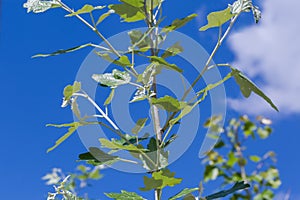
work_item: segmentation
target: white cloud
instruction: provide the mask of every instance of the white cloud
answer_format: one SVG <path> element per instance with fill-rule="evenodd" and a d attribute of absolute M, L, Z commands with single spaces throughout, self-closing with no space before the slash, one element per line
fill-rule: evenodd
<path fill-rule="evenodd" d="M 229 40 L 229 44 L 236 57 L 233 65 L 239 68 L 258 83 L 259 87 L 272 99 L 279 108 L 280 112 L 285 114 L 300 113 L 300 24 L 300 18 L 298 12 L 300 5 L 300 0 L 265 0 L 262 4 L 262 19 L 259 24 L 255 24 L 242 30 L 232 34 Z M 250 99 L 230 99 L 229 103 L 233 109 L 250 114 L 262 114 L 272 112 L 272 109 L 261 99 L 255 95 L 251 95 Z"/>

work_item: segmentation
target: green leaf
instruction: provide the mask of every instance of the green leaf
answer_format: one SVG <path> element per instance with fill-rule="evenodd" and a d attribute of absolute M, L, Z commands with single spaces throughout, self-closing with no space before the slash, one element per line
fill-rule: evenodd
<path fill-rule="evenodd" d="M 41 57 L 45 57 L 54 56 L 67 53 L 73 52 L 83 48 L 93 46 L 91 47 L 95 46 L 91 43 L 87 43 L 89 44 L 86 44 L 70 48 L 65 50 L 61 49 L 52 53 L 46 54 L 39 54 L 32 56 L 32 58 Z"/>
<path fill-rule="evenodd" d="M 223 190 L 214 194 L 210 195 L 205 197 L 206 200 L 218 199 L 218 198 L 227 196 L 228 195 L 236 192 L 243 189 L 249 188 L 251 186 L 248 184 L 246 184 L 242 181 L 240 182 L 235 183 L 233 187 L 227 190 Z"/>
<path fill-rule="evenodd" d="M 137 134 L 142 130 L 146 123 L 148 119 L 149 118 L 144 118 L 140 119 L 137 121 L 136 126 L 132 129 L 132 133 L 136 135 Z"/>
<path fill-rule="evenodd" d="M 144 0 L 121 0 L 121 2 L 126 3 L 134 7 L 139 8 L 143 7 L 144 5 Z"/>
<path fill-rule="evenodd" d="M 176 42 L 175 44 L 165 50 L 165 52 L 160 56 L 165 59 L 166 58 L 172 56 L 174 56 L 182 52 L 183 52 L 183 50 L 182 46 L 180 46 L 179 42 Z"/>
<path fill-rule="evenodd" d="M 157 180 L 162 180 L 163 182 L 160 188 L 161 189 L 167 186 L 173 187 L 174 186 L 181 183 L 182 179 L 180 178 L 175 178 L 175 173 L 170 171 L 169 169 L 163 169 L 157 172 L 154 172 L 152 175 L 153 178 Z"/>
<path fill-rule="evenodd" d="M 125 72 L 122 72 L 116 69 L 115 69 L 111 72 L 113 73 L 97 74 L 93 74 L 92 77 L 94 80 L 102 85 L 111 87 L 112 89 L 117 87 L 118 86 L 126 84 L 130 82 L 131 78 L 130 74 L 124 71 Z"/>
<path fill-rule="evenodd" d="M 204 174 L 204 182 L 206 182 L 210 180 L 214 180 L 218 177 L 219 173 L 219 169 L 217 167 L 209 165 L 206 165 L 205 171 Z"/>
<path fill-rule="evenodd" d="M 150 46 L 151 40 L 148 35 L 149 35 L 150 32 L 148 31 L 144 33 L 138 30 L 133 30 L 128 32 L 129 38 L 130 36 L 131 44 L 134 45 L 130 48 L 134 49 L 134 47 L 138 47 L 140 50 L 140 51 L 144 52 L 150 49 L 152 47 Z"/>
<path fill-rule="evenodd" d="M 90 147 L 89 150 L 89 152 L 85 153 L 79 155 L 79 159 L 82 160 L 89 161 L 93 161 L 90 163 L 93 163 L 95 165 L 112 164 L 112 163 L 117 161 L 118 157 L 117 156 L 113 156 L 106 153 L 99 149 L 100 148 L 94 147 Z"/>
<path fill-rule="evenodd" d="M 184 189 L 174 196 L 170 197 L 169 200 L 174 200 L 184 197 L 193 192 L 199 190 L 199 188 L 186 188 Z"/>
<path fill-rule="evenodd" d="M 178 65 L 168 63 L 164 58 L 155 56 L 149 56 L 149 57 L 151 60 L 151 62 L 156 62 L 163 65 L 165 67 L 169 69 L 174 70 L 180 73 L 181 73 L 184 71 L 177 66 Z"/>
<path fill-rule="evenodd" d="M 81 89 L 81 83 L 76 81 L 72 84 L 74 85 L 67 85 L 64 89 L 63 93 L 64 97 L 64 100 L 68 101 L 72 97 L 74 93 L 79 92 Z"/>
<path fill-rule="evenodd" d="M 143 179 L 144 179 L 144 183 L 145 187 L 141 188 L 138 188 L 142 191 L 149 191 L 154 189 L 159 188 L 162 186 L 163 182 L 162 180 L 158 180 L 151 178 L 153 177 L 149 178 L 146 176 L 144 176 Z"/>
<path fill-rule="evenodd" d="M 170 172 L 168 169 L 163 169 L 157 172 L 153 172 L 151 178 L 144 176 L 144 183 L 145 187 L 144 188 L 140 188 L 141 191 L 148 191 L 154 189 L 161 189 L 167 186 L 173 187 L 174 186 L 180 183 L 181 183 L 182 179 L 178 178 L 174 178 L 175 173 Z"/>
<path fill-rule="evenodd" d="M 113 13 L 112 10 L 110 10 L 100 16 L 97 21 L 96 24 L 97 25 L 104 21 L 105 19 Z"/>
<path fill-rule="evenodd" d="M 249 159 L 254 162 L 256 162 L 256 163 L 260 161 L 262 159 L 258 156 L 254 155 L 252 156 L 250 156 Z"/>
<path fill-rule="evenodd" d="M 102 146 L 106 148 L 108 148 L 114 150 L 124 150 L 140 152 L 141 151 L 146 151 L 144 152 L 148 151 L 147 149 L 143 149 L 139 147 L 132 144 L 124 145 L 118 143 L 114 141 L 110 141 L 106 139 L 102 138 L 99 139 L 99 140 Z"/>
<path fill-rule="evenodd" d="M 49 0 L 41 0 L 37 1 L 29 0 L 27 2 L 23 4 L 23 7 L 26 8 L 28 13 L 32 11 L 32 12 L 37 13 L 41 13 L 47 11 L 48 9 L 60 7 L 61 6 L 59 1 L 57 0 L 47 1 Z"/>
<path fill-rule="evenodd" d="M 73 16 L 87 13 L 91 13 L 94 9 L 101 9 L 105 7 L 103 6 L 104 7 L 100 6 L 94 8 L 92 5 L 87 4 L 85 5 L 80 9 L 75 12 L 74 12 L 70 14 L 66 15 L 66 17 L 70 17 Z"/>
<path fill-rule="evenodd" d="M 111 88 L 111 91 L 107 99 L 105 100 L 104 105 L 106 105 L 110 104 L 114 96 L 115 91 L 114 87 L 112 90 Z"/>
<path fill-rule="evenodd" d="M 112 199 L 117 200 L 144 200 L 144 198 L 133 192 L 129 192 L 122 190 L 121 189 L 121 193 L 105 193 L 106 196 Z"/>
<path fill-rule="evenodd" d="M 124 55 L 117 59 L 110 58 L 112 57 L 110 55 L 106 53 L 104 54 L 97 52 L 96 53 L 97 55 L 106 60 L 110 62 L 119 66 L 126 67 L 126 66 L 130 66 L 131 64 L 127 56 Z"/>
<path fill-rule="evenodd" d="M 231 12 L 230 8 L 228 7 L 229 8 L 219 11 L 210 13 L 207 17 L 208 23 L 207 25 L 203 26 L 198 30 L 203 31 L 204 31 L 210 28 L 216 27 L 220 27 L 221 26 L 228 21 L 234 16 Z"/>
<path fill-rule="evenodd" d="M 234 152 L 230 151 L 228 155 L 228 159 L 227 164 L 229 167 L 233 167 L 238 160 L 238 159 L 234 154 Z"/>
<path fill-rule="evenodd" d="M 176 19 L 170 24 L 172 25 L 167 26 L 162 29 L 162 32 L 170 32 L 175 30 L 183 26 L 197 16 L 197 14 L 192 14 L 184 18 L 180 19 Z"/>
<path fill-rule="evenodd" d="M 166 96 L 159 98 L 158 99 L 154 98 L 151 99 L 151 103 L 154 105 L 156 105 L 165 110 L 169 112 L 176 112 L 183 108 L 186 104 L 185 102 L 181 102 L 174 98 L 170 96 L 166 95 Z"/>
<path fill-rule="evenodd" d="M 122 3 L 124 4 L 115 4 L 109 5 L 109 8 L 115 11 L 115 13 L 119 15 L 120 17 L 124 19 L 125 22 L 134 22 L 142 20 L 146 18 L 146 17 L 142 9 L 140 8 L 135 7 L 127 3 Z"/>
<path fill-rule="evenodd" d="M 54 146 L 53 146 L 47 150 L 47 153 L 53 150 L 57 147 L 68 138 L 74 133 L 81 124 L 77 122 L 72 122 L 74 123 L 67 124 L 57 125 L 49 124 L 46 126 L 62 127 L 71 127 L 68 130 L 68 132 L 57 140 Z"/>
<path fill-rule="evenodd" d="M 271 99 L 264 94 L 257 86 L 240 71 L 236 69 L 231 68 L 232 71 L 235 72 L 234 75 L 235 80 L 239 86 L 241 91 L 244 96 L 244 97 L 248 98 L 251 94 L 251 92 L 253 92 L 264 99 L 267 103 L 269 103 L 271 107 L 277 111 L 279 111 L 275 104 L 273 103 Z"/>
<path fill-rule="evenodd" d="M 259 136 L 261 139 L 265 139 L 269 137 L 272 131 L 271 128 L 267 127 L 263 128 L 259 127 L 257 130 L 257 132 Z"/>

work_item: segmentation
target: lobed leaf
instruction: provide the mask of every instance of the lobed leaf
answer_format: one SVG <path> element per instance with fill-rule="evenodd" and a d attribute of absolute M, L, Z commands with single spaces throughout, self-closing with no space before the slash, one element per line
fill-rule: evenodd
<path fill-rule="evenodd" d="M 94 165 L 112 164 L 118 160 L 118 158 L 117 156 L 113 156 L 104 152 L 98 148 L 94 147 L 90 147 L 89 150 L 89 152 L 83 153 L 79 155 L 79 159 L 82 160 L 88 161 L 90 163 Z"/>
<path fill-rule="evenodd" d="M 124 55 L 120 57 L 117 59 L 110 58 L 112 57 L 110 55 L 106 53 L 104 54 L 97 52 L 96 53 L 97 55 L 106 60 L 119 66 L 126 67 L 126 66 L 130 66 L 131 64 L 127 56 Z"/>
<path fill-rule="evenodd" d="M 106 139 L 102 138 L 99 139 L 99 140 L 102 146 L 106 148 L 108 148 L 114 150 L 120 150 L 137 151 L 137 152 L 144 151 L 148 151 L 147 149 L 143 149 L 139 147 L 132 144 L 126 144 L 128 145 L 120 144 L 114 141 L 110 141 Z"/>

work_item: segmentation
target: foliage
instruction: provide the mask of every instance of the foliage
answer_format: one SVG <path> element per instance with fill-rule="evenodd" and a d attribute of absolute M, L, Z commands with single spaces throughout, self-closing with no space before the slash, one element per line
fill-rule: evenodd
<path fill-rule="evenodd" d="M 218 178 L 221 179 L 224 185 L 238 181 L 246 180 L 252 187 L 240 193 L 233 194 L 231 198 L 232 200 L 239 199 L 250 199 L 259 200 L 272 199 L 274 198 L 274 194 L 273 190 L 278 188 L 281 184 L 278 170 L 274 165 L 276 161 L 275 154 L 272 150 L 264 153 L 261 153 L 253 149 L 247 151 L 246 144 L 251 140 L 262 139 L 266 139 L 271 135 L 272 131 L 270 127 L 271 121 L 268 119 L 262 117 L 258 117 L 258 123 L 251 121 L 247 116 L 243 116 L 238 119 L 231 119 L 228 126 L 224 129 L 219 127 L 218 123 L 220 119 L 207 121 L 206 125 L 213 126 L 224 131 L 218 143 L 213 150 L 207 153 L 207 157 L 204 161 L 206 165 L 204 175 L 204 181 L 214 180 Z M 255 152 L 253 155 L 250 151 Z"/>
<path fill-rule="evenodd" d="M 192 13 L 183 18 L 173 20 L 169 25 L 159 28 L 160 24 L 164 19 L 162 8 L 163 0 L 120 0 L 120 3 L 107 5 L 95 6 L 87 4 L 75 11 L 60 0 L 29 0 L 24 5 L 28 12 L 41 13 L 53 8 L 61 8 L 67 12 L 66 17 L 75 17 L 81 21 L 106 43 L 106 47 L 90 43 L 45 54 L 39 54 L 33 57 L 45 57 L 68 53 L 87 47 L 92 47 L 96 48 L 95 54 L 101 58 L 111 63 L 114 68 L 111 72 L 102 74 L 93 74 L 91 78 L 101 86 L 111 88 L 111 93 L 103 104 L 99 104 L 83 90 L 80 83 L 75 81 L 72 85 L 66 86 L 63 93 L 64 97 L 62 107 L 70 107 L 77 119 L 76 121 L 59 125 L 53 124 L 47 125 L 60 128 L 67 127 L 69 131 L 56 141 L 55 145 L 49 148 L 47 152 L 52 151 L 72 135 L 80 126 L 100 125 L 110 130 L 118 138 L 99 138 L 101 149 L 97 147 L 90 147 L 89 151 L 79 155 L 79 159 L 97 167 L 104 165 L 111 165 L 116 162 L 128 162 L 142 165 L 149 174 L 144 177 L 144 186 L 139 189 L 143 191 L 154 190 L 156 200 L 160 200 L 164 187 L 172 187 L 181 183 L 182 179 L 175 177 L 175 173 L 168 170 L 168 159 L 170 152 L 164 148 L 177 139 L 176 134 L 172 134 L 173 128 L 177 124 L 206 98 L 209 91 L 219 86 L 229 79 L 234 78 L 244 96 L 248 98 L 252 92 L 260 96 L 276 110 L 278 110 L 272 101 L 251 81 L 240 71 L 229 64 L 210 65 L 213 58 L 232 28 L 239 16 L 244 12 L 252 11 L 255 21 L 258 22 L 261 16 L 259 9 L 253 5 L 251 0 L 237 0 L 223 10 L 210 13 L 207 17 L 208 24 L 200 28 L 200 32 L 215 27 L 219 29 L 219 38 L 202 71 L 193 82 L 191 87 L 187 89 L 180 100 L 167 95 L 161 94 L 156 85 L 156 76 L 165 68 L 182 74 L 183 70 L 175 63 L 170 63 L 167 58 L 179 55 L 183 50 L 178 41 L 162 53 L 159 48 L 170 32 L 179 29 L 198 16 Z M 138 120 L 130 133 L 124 133 L 110 117 L 107 107 L 114 97 L 115 89 L 128 84 L 136 88 L 135 96 L 129 103 L 146 100 L 152 113 L 151 122 L 155 128 L 153 138 L 148 135 L 140 136 L 147 119 Z M 105 19 L 109 18 L 113 14 L 118 15 L 123 22 L 133 23 L 139 21 L 145 21 L 148 28 L 145 32 L 134 30 L 127 32 L 131 43 L 126 52 L 117 50 L 103 35 L 98 28 Z M 227 75 L 221 80 L 198 90 L 195 97 L 191 99 L 187 99 L 190 92 L 198 81 L 212 68 L 221 66 L 229 69 Z M 239 166 L 245 166 L 246 160 L 234 152 L 228 155 L 229 161 L 225 162 L 223 157 L 218 165 L 208 165 L 206 170 L 205 181 L 216 178 L 220 173 L 223 165 L 232 168 L 237 162 Z M 224 190 L 204 198 L 209 199 L 214 199 L 228 195 L 242 189 L 248 188 L 249 184 L 244 182 L 249 176 L 240 177 L 234 174 L 224 181 L 233 185 L 230 189 Z M 256 184 L 271 184 L 275 187 L 278 183 L 274 178 L 277 171 L 273 169 L 251 179 Z M 68 176 L 55 188 L 55 192 L 50 198 L 54 199 L 56 195 L 61 195 L 66 199 L 80 199 L 66 187 Z M 86 116 L 82 117 L 77 101 L 78 98 L 85 98 L 97 111 L 100 115 Z M 124 191 L 120 193 L 106 193 L 107 197 L 115 199 L 144 199 L 136 193 Z M 195 199 L 191 192 L 199 190 L 201 196 L 202 188 L 186 188 L 169 199 L 177 199 L 183 197 L 187 199 Z M 136 69 L 136 57 L 143 59 L 149 64 L 143 72 L 138 73 Z M 125 159 L 113 154 L 119 151 L 127 152 L 140 162 Z M 162 122 L 158 114 L 158 110 L 165 110 L 168 114 L 166 121 Z M 259 134 L 266 138 L 269 133 L 268 129 L 258 129 Z M 86 179 L 91 178 L 89 173 L 83 170 Z M 259 162 L 260 158 L 252 155 L 251 159 Z M 99 17 L 97 21 L 94 13 L 98 13 Z M 208 154 L 209 159 L 215 151 Z M 209 126 L 216 126 L 212 122 Z M 104 148 L 109 152 L 103 152 Z"/>

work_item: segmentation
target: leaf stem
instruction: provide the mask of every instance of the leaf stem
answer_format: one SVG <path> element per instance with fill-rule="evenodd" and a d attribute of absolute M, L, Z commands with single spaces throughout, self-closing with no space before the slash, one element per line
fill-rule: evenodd
<path fill-rule="evenodd" d="M 74 15 L 88 27 L 93 31 L 108 45 L 110 49 L 116 56 L 121 57 L 121 55 L 119 53 L 112 45 L 101 33 L 97 28 L 93 26 L 79 15 L 77 14 Z M 65 10 L 70 13 L 74 14 L 75 12 L 71 9 L 65 4 L 63 2 L 59 1 L 59 2 L 64 10 Z"/>

